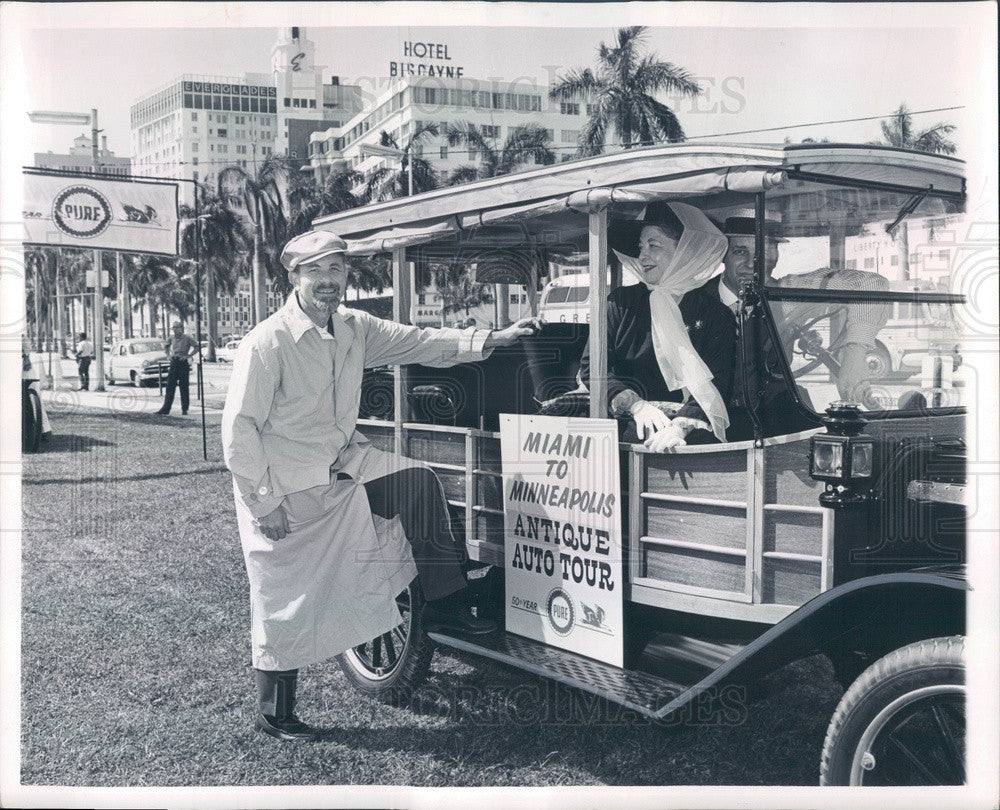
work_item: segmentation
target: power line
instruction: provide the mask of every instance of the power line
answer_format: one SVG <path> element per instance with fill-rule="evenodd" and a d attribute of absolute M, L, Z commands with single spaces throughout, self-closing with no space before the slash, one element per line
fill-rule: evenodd
<path fill-rule="evenodd" d="M 741 135 L 783 131 L 791 129 L 890 119 L 897 113 L 894 111 L 890 113 L 843 119 L 834 119 L 823 121 L 785 125 L 781 126 L 724 132 L 693 136 L 687 136 L 683 142 L 671 141 L 667 139 L 658 139 L 644 146 L 652 146 Z M 910 116 L 953 111 L 965 109 L 965 105 L 907 111 Z M 240 166 L 241 164 L 228 159 L 199 160 L 198 166 Z M 313 156 L 299 157 L 281 156 L 286 162 L 302 164 L 311 162 Z M 548 147 L 552 151 L 577 151 L 578 145 L 555 145 Z M 640 145 L 618 141 L 607 145 L 630 147 Z M 136 165 L 154 165 L 164 161 L 138 161 Z M 196 165 L 189 161 L 170 161 L 181 166 Z M 520 151 L 533 151 L 533 147 L 525 147 Z M 264 160 L 248 161 L 256 165 Z"/>
<path fill-rule="evenodd" d="M 733 135 L 752 134 L 815 126 L 822 126 L 835 124 L 859 122 L 891 118 L 897 113 L 894 113 L 846 119 L 841 119 L 776 127 L 718 133 L 710 135 L 688 137 L 686 140 L 733 136 Z M 917 111 L 906 111 L 910 115 L 915 115 L 964 109 L 964 105 L 959 106 L 939 108 Z"/>

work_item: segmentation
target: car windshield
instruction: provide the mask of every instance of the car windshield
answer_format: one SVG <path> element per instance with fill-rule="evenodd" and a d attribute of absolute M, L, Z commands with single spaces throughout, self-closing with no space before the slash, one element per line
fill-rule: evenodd
<path fill-rule="evenodd" d="M 882 190 L 829 185 L 793 180 L 784 189 L 767 194 L 767 287 L 774 293 L 805 291 L 815 300 L 777 300 L 769 304 L 800 398 L 818 413 L 837 400 L 854 402 L 873 412 L 964 406 L 966 368 L 962 364 L 961 304 L 922 301 L 911 293 L 943 294 L 957 287 L 954 276 L 964 257 L 962 245 L 967 223 L 957 204 L 927 195 L 907 217 L 897 222 L 899 211 L 914 196 Z"/>
<path fill-rule="evenodd" d="M 129 348 L 129 353 L 134 355 L 137 354 L 152 352 L 163 352 L 163 341 L 150 340 L 131 344 Z"/>

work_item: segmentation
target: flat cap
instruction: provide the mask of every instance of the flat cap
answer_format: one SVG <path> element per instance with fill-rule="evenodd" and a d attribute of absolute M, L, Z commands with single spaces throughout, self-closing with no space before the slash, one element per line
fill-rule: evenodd
<path fill-rule="evenodd" d="M 313 261 L 334 254 L 345 253 L 347 249 L 347 243 L 338 236 L 328 231 L 319 230 L 305 233 L 291 239 L 285 246 L 280 256 L 281 263 L 290 273 L 299 265 L 305 262 Z"/>

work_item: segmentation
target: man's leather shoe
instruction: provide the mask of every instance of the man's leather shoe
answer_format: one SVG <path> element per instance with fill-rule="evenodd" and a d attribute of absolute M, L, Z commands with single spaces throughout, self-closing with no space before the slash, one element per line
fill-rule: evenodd
<path fill-rule="evenodd" d="M 282 740 L 316 741 L 322 737 L 323 732 L 304 723 L 293 715 L 287 719 L 279 720 L 275 717 L 258 713 L 255 722 L 255 728 L 264 733 Z"/>
<path fill-rule="evenodd" d="M 431 602 L 424 605 L 421 617 L 421 626 L 425 632 L 436 631 L 448 633 L 458 633 L 466 635 L 484 635 L 496 632 L 499 628 L 499 624 L 494 620 L 476 617 L 471 613 L 471 609 L 465 606 L 459 606 L 454 609 L 447 610 L 435 607 Z"/>
<path fill-rule="evenodd" d="M 160 415 L 165 415 L 169 414 L 169 411 L 161 408 L 155 412 Z"/>

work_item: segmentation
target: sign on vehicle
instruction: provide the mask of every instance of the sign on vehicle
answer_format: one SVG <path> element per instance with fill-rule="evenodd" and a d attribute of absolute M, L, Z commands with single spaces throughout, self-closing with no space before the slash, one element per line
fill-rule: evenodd
<path fill-rule="evenodd" d="M 504 481 L 506 618 L 506 630 L 622 667 L 623 663 L 623 577 L 617 423 L 613 421 L 564 417 L 501 415 L 500 428 Z"/>

